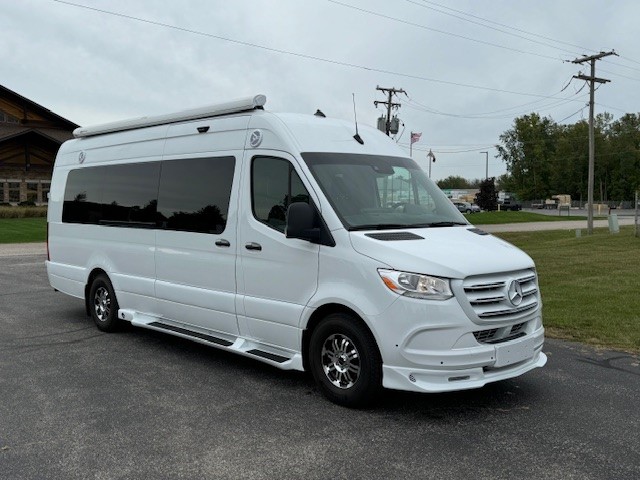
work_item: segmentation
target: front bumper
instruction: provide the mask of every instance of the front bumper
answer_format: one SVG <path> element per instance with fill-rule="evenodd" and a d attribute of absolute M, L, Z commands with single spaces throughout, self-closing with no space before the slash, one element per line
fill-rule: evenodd
<path fill-rule="evenodd" d="M 383 360 L 383 386 L 387 388 L 420 392 L 440 392 L 479 388 L 488 383 L 515 377 L 546 364 L 547 358 L 542 351 L 544 340 L 544 330 L 539 310 L 514 319 L 482 325 L 472 322 L 454 298 L 448 301 L 426 303 L 422 301 L 403 298 L 393 304 L 388 310 L 376 317 L 368 317 L 374 324 Z M 487 328 L 506 333 L 504 337 L 484 338 Z M 510 336 L 513 327 L 518 333 Z M 425 319 L 418 322 L 414 319 Z"/>
<path fill-rule="evenodd" d="M 547 357 L 542 351 L 543 341 L 533 349 L 533 355 L 522 359 L 529 346 L 519 346 L 517 340 L 504 344 L 498 345 L 493 354 L 488 354 L 483 366 L 466 367 L 463 365 L 458 368 L 452 364 L 447 368 L 438 369 L 430 368 L 402 367 L 383 365 L 383 386 L 392 389 L 422 392 L 443 392 L 479 388 L 491 382 L 499 381 L 519 376 L 535 368 L 542 367 L 547 363 Z M 470 358 L 462 352 L 457 352 L 459 360 L 463 363 Z M 506 349 L 504 357 L 508 357 L 500 363 L 500 349 Z"/>

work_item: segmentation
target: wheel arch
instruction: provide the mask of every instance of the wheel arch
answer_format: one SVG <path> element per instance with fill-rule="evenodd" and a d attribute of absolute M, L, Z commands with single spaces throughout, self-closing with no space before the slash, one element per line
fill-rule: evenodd
<path fill-rule="evenodd" d="M 86 282 L 84 290 L 85 306 L 87 316 L 91 316 L 90 306 L 89 291 L 90 293 L 91 286 L 95 278 L 99 275 L 103 274 L 111 281 L 106 271 L 101 268 L 94 268 L 90 273 L 87 278 L 87 282 Z"/>
<path fill-rule="evenodd" d="M 308 321 L 305 328 L 302 333 L 302 341 L 301 350 L 304 370 L 309 372 L 309 362 L 308 358 L 310 342 L 313 332 L 317 327 L 328 315 L 336 313 L 343 313 L 352 317 L 365 329 L 370 333 L 381 358 L 380 348 L 376 337 L 366 321 L 353 309 L 345 305 L 338 303 L 328 303 L 319 307 L 313 312 Z"/>

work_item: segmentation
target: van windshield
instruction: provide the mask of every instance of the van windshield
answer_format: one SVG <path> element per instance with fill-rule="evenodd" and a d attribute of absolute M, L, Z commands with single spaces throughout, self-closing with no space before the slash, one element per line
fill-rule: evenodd
<path fill-rule="evenodd" d="M 337 153 L 303 153 L 302 156 L 320 187 L 344 225 L 349 230 L 372 230 L 405 228 L 444 227 L 469 224 L 466 220 L 435 183 L 431 181 L 417 163 L 408 158 Z"/>

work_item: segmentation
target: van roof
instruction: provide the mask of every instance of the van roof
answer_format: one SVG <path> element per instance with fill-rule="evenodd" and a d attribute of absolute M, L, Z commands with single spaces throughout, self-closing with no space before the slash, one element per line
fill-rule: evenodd
<path fill-rule="evenodd" d="M 247 97 L 226 102 L 162 115 L 147 117 L 143 117 L 107 123 L 93 126 L 76 128 L 73 132 L 74 137 L 80 138 L 141 128 L 173 123 L 177 122 L 224 115 L 258 109 L 262 109 L 266 102 L 266 95 L 259 94 L 251 97 Z"/>

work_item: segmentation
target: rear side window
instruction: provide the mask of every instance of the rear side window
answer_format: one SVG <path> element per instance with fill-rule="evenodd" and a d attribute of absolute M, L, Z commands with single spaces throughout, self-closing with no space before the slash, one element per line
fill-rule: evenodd
<path fill-rule="evenodd" d="M 159 227 L 164 229 L 217 234 L 224 232 L 226 224 L 235 166 L 235 157 L 230 157 L 163 161 L 158 200 L 158 209 Z"/>
<path fill-rule="evenodd" d="M 62 220 L 66 223 L 94 224 L 135 228 L 154 228 L 204 233 L 220 233 L 225 229 L 235 166 L 235 157 L 186 159 L 81 168 L 69 172 L 65 193 Z"/>
<path fill-rule="evenodd" d="M 160 162 L 82 168 L 69 172 L 63 208 L 63 222 L 95 224 L 118 224 L 151 228 L 155 226 L 158 182 L 160 171 Z"/>
<path fill-rule="evenodd" d="M 252 207 L 255 218 L 269 226 L 281 232 L 285 232 L 286 220 L 286 214 L 289 204 L 296 202 L 302 202 L 309 203 L 309 194 L 290 162 L 283 159 L 268 157 L 255 157 L 252 163 Z"/>

